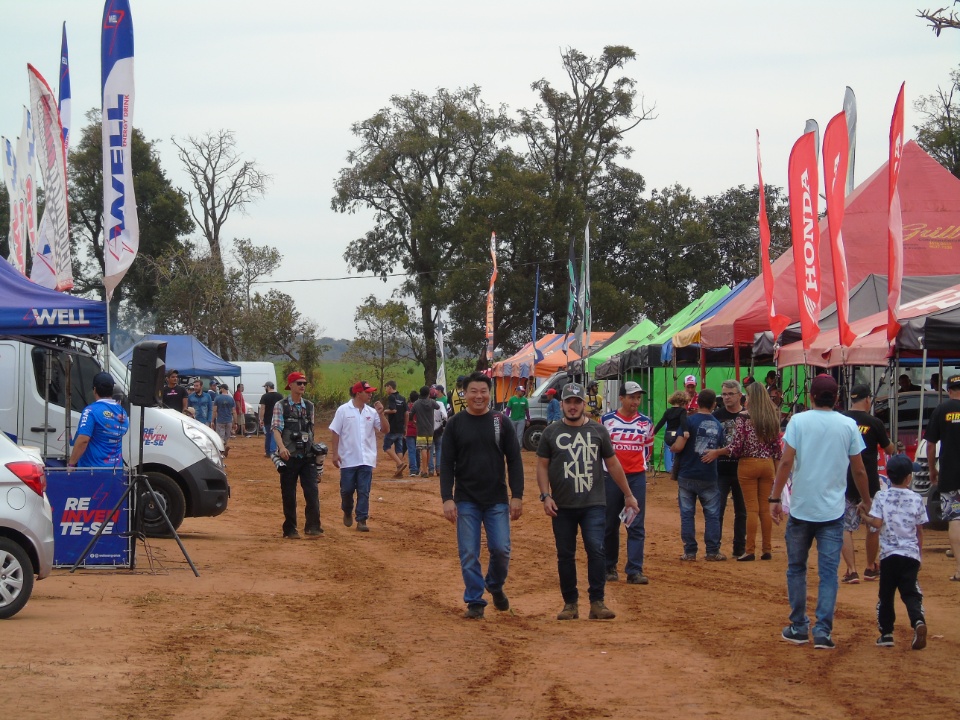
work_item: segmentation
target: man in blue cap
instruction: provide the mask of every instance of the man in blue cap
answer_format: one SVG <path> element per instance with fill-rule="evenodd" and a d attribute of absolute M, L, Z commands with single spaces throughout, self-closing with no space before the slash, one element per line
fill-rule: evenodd
<path fill-rule="evenodd" d="M 67 467 L 96 467 L 121 468 L 123 464 L 121 440 L 129 428 L 129 417 L 121 405 L 112 398 L 115 382 L 110 373 L 100 372 L 93 378 L 93 390 L 96 400 L 84 409 L 74 440 L 72 452 Z"/>

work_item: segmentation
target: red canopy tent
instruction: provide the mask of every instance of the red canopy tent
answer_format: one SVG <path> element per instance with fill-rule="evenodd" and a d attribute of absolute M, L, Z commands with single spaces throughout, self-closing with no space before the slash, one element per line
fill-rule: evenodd
<path fill-rule="evenodd" d="M 904 246 L 904 276 L 955 274 L 960 266 L 960 181 L 919 147 L 913 140 L 905 144 L 899 182 L 902 211 Z M 887 212 L 888 192 L 887 163 L 856 188 L 848 197 L 842 230 L 851 288 L 871 273 L 885 274 L 887 270 Z M 704 347 L 726 347 L 753 343 L 755 334 L 769 330 L 762 277 L 758 277 L 734 300 L 703 325 L 701 342 Z M 795 321 L 799 319 L 795 276 L 792 252 L 788 250 L 773 263 L 775 286 L 774 295 L 777 311 Z M 825 217 L 820 221 L 821 307 L 826 307 L 835 301 L 827 221 Z"/>

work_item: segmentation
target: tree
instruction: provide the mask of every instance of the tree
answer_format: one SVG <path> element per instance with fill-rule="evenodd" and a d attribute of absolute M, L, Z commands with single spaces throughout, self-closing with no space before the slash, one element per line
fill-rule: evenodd
<path fill-rule="evenodd" d="M 717 269 L 717 281 L 732 286 L 745 279 L 759 276 L 761 271 L 760 264 L 758 216 L 759 202 L 759 186 L 755 185 L 750 190 L 741 185 L 729 189 L 718 195 L 705 198 L 706 219 L 711 239 L 715 243 L 719 259 Z M 783 190 L 778 187 L 765 185 L 765 195 L 768 220 L 771 232 L 770 257 L 774 259 L 791 247 L 791 239 L 789 219 L 789 207 Z"/>
<path fill-rule="evenodd" d="M 358 363 L 370 369 L 376 379 L 378 388 L 383 388 L 388 375 L 403 362 L 412 358 L 409 342 L 411 323 L 406 306 L 401 303 L 391 300 L 381 303 L 371 294 L 357 308 L 354 316 L 357 332 L 357 336 L 343 356 L 345 361 Z"/>
<path fill-rule="evenodd" d="M 939 87 L 935 93 L 918 99 L 913 106 L 924 118 L 922 124 L 915 126 L 918 144 L 956 177 L 960 178 L 960 68 L 950 72 L 950 84 L 947 88 Z"/>
<path fill-rule="evenodd" d="M 146 140 L 140 130 L 134 128 L 132 136 L 132 154 L 134 186 L 140 230 L 138 257 L 115 292 L 111 304 L 114 319 L 121 302 L 128 300 L 143 314 L 157 311 L 157 293 L 152 281 L 149 261 L 183 248 L 185 235 L 193 229 L 185 198 L 170 182 L 160 163 L 156 142 Z M 81 131 L 70 152 L 69 173 L 69 215 L 75 291 L 80 293 L 89 292 L 101 287 L 104 272 L 103 235 L 102 137 L 100 111 L 92 108 L 86 115 L 88 123 Z"/>
<path fill-rule="evenodd" d="M 480 98 L 480 88 L 473 87 L 451 91 L 441 89 L 432 97 L 416 91 L 405 97 L 393 96 L 389 105 L 368 119 L 351 126 L 360 146 L 348 153 L 348 167 L 341 170 L 334 184 L 333 210 L 350 213 L 364 207 L 374 210 L 374 228 L 349 244 L 343 258 L 358 272 L 373 272 L 385 278 L 400 266 L 407 278 L 399 293 L 414 299 L 418 310 L 418 325 L 424 339 L 423 362 L 426 382 L 433 382 L 437 373 L 436 322 L 442 303 L 438 289 L 439 273 L 450 268 L 454 254 L 462 241 L 461 224 L 464 204 L 476 191 L 500 145 L 513 127 L 503 108 L 492 110 Z"/>
<path fill-rule="evenodd" d="M 249 313 L 252 307 L 253 287 L 262 277 L 271 275 L 279 268 L 282 258 L 280 253 L 276 248 L 268 246 L 255 246 L 250 239 L 234 239 L 233 257 L 238 266 L 241 289 L 245 299 L 245 308 Z"/>
<path fill-rule="evenodd" d="M 918 10 L 918 17 L 928 21 L 932 29 L 938 38 L 943 29 L 960 29 L 960 18 L 955 11 L 944 7 L 933 11 L 927 10 Z M 954 4 L 958 4 L 958 0 L 954 0 Z"/>
<path fill-rule="evenodd" d="M 193 192 L 187 194 L 191 213 L 209 245 L 211 261 L 223 272 L 225 268 L 222 249 L 221 234 L 223 226 L 234 209 L 244 213 L 247 206 L 261 198 L 265 193 L 271 177 L 262 171 L 254 160 L 244 160 L 238 151 L 234 131 L 222 129 L 197 136 L 187 136 L 179 141 L 173 139 L 180 160 L 189 177 Z"/>

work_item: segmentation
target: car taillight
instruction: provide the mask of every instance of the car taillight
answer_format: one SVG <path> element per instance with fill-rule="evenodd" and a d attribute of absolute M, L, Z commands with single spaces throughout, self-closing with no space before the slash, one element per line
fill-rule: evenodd
<path fill-rule="evenodd" d="M 7 468 L 24 483 L 39 495 L 43 495 L 46 488 L 46 475 L 43 467 L 33 462 L 27 461 L 16 461 L 5 464 Z"/>

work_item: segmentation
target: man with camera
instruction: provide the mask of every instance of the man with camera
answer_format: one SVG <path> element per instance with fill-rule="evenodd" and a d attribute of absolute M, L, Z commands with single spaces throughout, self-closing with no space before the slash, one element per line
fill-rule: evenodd
<path fill-rule="evenodd" d="M 305 516 L 304 535 L 315 537 L 323 534 L 320 519 L 320 507 L 318 487 L 318 453 L 314 445 L 314 405 L 304 398 L 306 379 L 302 373 L 294 372 L 288 375 L 286 389 L 290 390 L 290 396 L 275 403 L 271 428 L 278 448 L 277 454 L 282 462 L 277 464 L 279 473 L 284 520 L 282 530 L 284 539 L 301 539 L 297 527 L 297 499 L 296 488 L 298 480 L 302 488 L 305 502 Z"/>
<path fill-rule="evenodd" d="M 381 402 L 377 401 L 372 407 L 367 404 L 376 390 L 364 381 L 359 381 L 350 388 L 351 399 L 338 408 L 330 425 L 332 440 L 332 457 L 334 466 L 340 468 L 340 491 L 344 525 L 350 528 L 353 524 L 354 494 L 356 511 L 357 528 L 358 532 L 369 532 L 367 521 L 369 513 L 369 497 L 372 481 L 372 474 L 377 462 L 376 430 L 385 433 L 389 427 Z"/>

